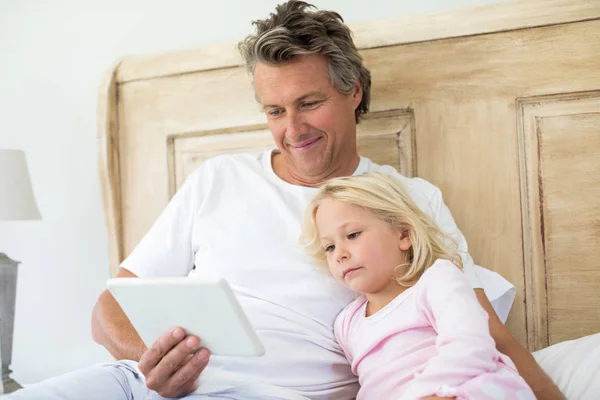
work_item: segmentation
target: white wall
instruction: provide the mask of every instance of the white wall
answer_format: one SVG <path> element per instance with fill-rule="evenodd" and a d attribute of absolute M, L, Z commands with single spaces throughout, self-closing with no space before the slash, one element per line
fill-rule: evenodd
<path fill-rule="evenodd" d="M 92 308 L 108 276 L 107 243 L 97 166 L 96 147 L 96 106 L 97 88 L 103 74 L 113 61 L 124 55 L 156 52 L 193 47 L 207 43 L 239 40 L 251 31 L 250 21 L 268 15 L 279 0 L 222 0 L 216 1 L 184 0 L 158 1 L 106 0 L 102 1 L 70 0 L 41 1 L 29 0 L 0 0 L 0 148 L 19 148 L 27 153 L 34 188 L 43 217 L 42 221 L 0 222 L 0 250 L 20 262 L 13 360 L 13 377 L 23 383 L 32 383 L 54 375 L 110 359 L 106 351 L 91 340 L 89 320 Z M 411 1 L 387 0 L 371 1 L 367 8 L 364 0 L 319 0 L 314 4 L 339 11 L 347 22 L 385 18 L 493 2 L 495 0 L 431 0 Z"/>

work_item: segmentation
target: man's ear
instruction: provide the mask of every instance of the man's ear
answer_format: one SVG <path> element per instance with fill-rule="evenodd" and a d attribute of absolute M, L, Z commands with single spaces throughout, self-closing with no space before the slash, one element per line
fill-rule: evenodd
<path fill-rule="evenodd" d="M 357 108 L 362 101 L 363 93 L 362 81 L 359 79 L 353 90 L 352 97 L 355 101 L 356 105 Z"/>

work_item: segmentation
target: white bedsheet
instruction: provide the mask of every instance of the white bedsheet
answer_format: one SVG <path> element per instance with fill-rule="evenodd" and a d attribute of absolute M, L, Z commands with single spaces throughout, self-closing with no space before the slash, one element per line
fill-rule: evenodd
<path fill-rule="evenodd" d="M 562 342 L 533 353 L 534 357 L 540 365 L 556 383 L 568 400 L 600 400 L 600 333 L 578 339 Z"/>

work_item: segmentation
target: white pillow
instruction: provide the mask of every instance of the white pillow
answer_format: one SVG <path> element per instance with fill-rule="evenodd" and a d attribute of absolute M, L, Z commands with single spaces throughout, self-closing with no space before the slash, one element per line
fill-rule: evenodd
<path fill-rule="evenodd" d="M 600 333 L 578 339 L 558 343 L 533 353 L 534 358 L 558 386 L 568 400 L 595 400 L 600 399 Z"/>

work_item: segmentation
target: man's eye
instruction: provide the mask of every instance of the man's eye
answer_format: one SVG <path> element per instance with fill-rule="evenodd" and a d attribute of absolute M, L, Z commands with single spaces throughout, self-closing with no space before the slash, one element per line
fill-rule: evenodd
<path fill-rule="evenodd" d="M 330 245 L 325 247 L 325 252 L 330 252 L 334 250 L 335 248 L 335 246 L 334 245 Z"/>
<path fill-rule="evenodd" d="M 322 102 L 318 101 L 314 101 L 312 102 L 307 102 L 302 104 L 303 109 L 304 108 L 309 108 L 307 109 L 313 108 L 317 106 Z"/>
<path fill-rule="evenodd" d="M 357 238 L 361 233 L 362 232 L 354 232 L 347 235 L 347 237 L 348 239 L 352 240 Z"/>
<path fill-rule="evenodd" d="M 282 114 L 283 111 L 278 109 L 274 110 L 270 110 L 268 113 L 268 115 L 275 117 L 276 117 Z"/>

